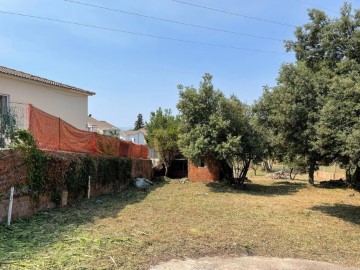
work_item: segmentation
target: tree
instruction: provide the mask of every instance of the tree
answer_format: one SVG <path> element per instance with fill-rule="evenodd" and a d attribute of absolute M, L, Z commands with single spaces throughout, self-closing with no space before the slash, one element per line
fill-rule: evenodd
<path fill-rule="evenodd" d="M 254 112 L 259 123 L 271 131 L 271 138 L 275 156 L 281 160 L 285 160 L 292 162 L 299 157 L 306 160 L 308 165 L 309 181 L 312 185 L 314 182 L 314 172 L 317 168 L 317 161 L 321 159 L 320 155 L 313 147 L 316 137 L 315 123 L 317 123 L 319 106 L 318 107 L 317 89 L 313 86 L 316 79 L 307 67 L 301 63 L 283 65 L 280 71 L 278 79 L 278 85 L 271 89 L 265 89 L 263 96 L 254 104 Z"/>
<path fill-rule="evenodd" d="M 346 69 L 343 73 L 334 77 L 330 83 L 330 92 L 326 99 L 323 107 L 320 113 L 320 119 L 317 128 L 317 137 L 316 146 L 329 161 L 338 161 L 347 171 L 347 179 L 357 185 L 360 185 L 360 75 L 358 71 L 360 68 L 360 64 L 346 60 L 335 70 Z"/>
<path fill-rule="evenodd" d="M 360 100 L 359 87 L 360 47 L 360 35 L 358 29 L 360 25 L 360 10 L 353 11 L 350 4 L 345 3 L 340 12 L 340 17 L 330 20 L 322 11 L 312 10 L 309 14 L 312 21 L 296 31 L 297 41 L 287 43 L 287 49 L 295 51 L 298 60 L 304 62 L 320 79 L 318 85 L 320 95 L 319 117 L 316 127 L 316 139 L 313 146 L 322 155 L 324 162 L 336 161 L 341 163 L 347 170 L 347 179 L 360 183 L 360 121 L 360 109 L 358 104 Z"/>
<path fill-rule="evenodd" d="M 360 37 L 358 29 L 360 25 L 360 11 L 352 12 L 351 5 L 345 3 L 340 13 L 340 18 L 329 19 L 324 12 L 314 9 L 309 11 L 310 22 L 296 29 L 295 33 L 296 41 L 286 41 L 286 51 L 295 51 L 297 61 L 293 64 L 285 64 L 280 69 L 277 86 L 265 92 L 255 106 L 255 111 L 260 122 L 267 127 L 278 141 L 276 149 L 278 154 L 289 163 L 306 161 L 309 177 L 309 183 L 314 184 L 314 172 L 319 162 L 341 161 L 343 165 L 353 167 L 356 173 L 359 163 L 358 144 L 359 125 L 357 121 L 359 117 L 359 109 L 356 102 L 358 98 L 358 90 L 356 74 L 358 73 L 360 60 Z M 347 141 L 346 137 L 352 139 Z"/>
<path fill-rule="evenodd" d="M 205 74 L 198 90 L 193 87 L 185 87 L 178 85 L 180 98 L 177 107 L 181 114 L 181 118 L 179 140 L 179 147 L 183 155 L 193 162 L 205 157 L 218 161 L 221 167 L 222 177 L 231 184 L 242 185 L 246 177 L 251 161 L 257 158 L 261 153 L 258 140 L 259 136 L 251 126 L 251 117 L 249 107 L 242 103 L 234 96 L 227 98 L 218 90 L 215 90 L 212 81 L 212 76 L 209 74 Z"/>
<path fill-rule="evenodd" d="M 165 167 L 165 176 L 169 175 L 168 174 L 168 170 L 173 160 L 179 152 L 178 146 L 177 141 L 178 143 L 179 125 L 179 117 L 173 116 L 170 109 L 165 109 L 164 111 L 160 108 L 155 112 L 151 112 L 150 121 L 146 125 L 147 134 L 146 136 L 146 140 L 149 146 L 150 147 L 155 149 L 159 153 L 161 161 L 162 161 Z"/>
<path fill-rule="evenodd" d="M 145 126 L 143 121 L 143 117 L 142 114 L 138 114 L 137 119 L 134 124 L 134 129 L 132 130 L 136 130 L 135 131 L 140 129 L 144 127 Z"/>

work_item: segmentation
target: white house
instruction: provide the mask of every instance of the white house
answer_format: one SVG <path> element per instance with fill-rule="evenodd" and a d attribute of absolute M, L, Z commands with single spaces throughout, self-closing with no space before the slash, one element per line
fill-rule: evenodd
<path fill-rule="evenodd" d="M 146 130 L 145 128 L 141 128 L 141 129 L 133 131 L 133 130 L 123 132 L 126 141 L 131 141 L 134 143 L 138 144 L 147 145 L 147 143 L 145 139 L 146 133 L 147 135 Z M 157 151 L 154 150 L 156 149 L 149 148 L 149 158 L 153 160 L 153 164 L 157 164 L 156 163 L 159 159 L 159 155 Z"/>
<path fill-rule="evenodd" d="M 146 132 L 145 128 L 140 128 L 142 129 L 136 130 L 124 131 L 125 139 L 125 140 L 130 141 L 137 144 L 145 145 L 147 144 L 145 138 Z"/>
<path fill-rule="evenodd" d="M 79 129 L 86 130 L 88 115 L 88 97 L 95 95 L 95 93 L 75 87 L 64 84 L 26 73 L 5 67 L 0 66 L 0 107 L 20 107 L 26 104 L 30 104 L 50 114 L 60 118 Z"/>
<path fill-rule="evenodd" d="M 121 139 L 125 139 L 124 133 L 117 127 L 105 121 L 100 121 L 89 115 L 88 117 L 87 130 L 92 132 L 96 132 L 100 134 L 105 135 L 115 136 Z"/>

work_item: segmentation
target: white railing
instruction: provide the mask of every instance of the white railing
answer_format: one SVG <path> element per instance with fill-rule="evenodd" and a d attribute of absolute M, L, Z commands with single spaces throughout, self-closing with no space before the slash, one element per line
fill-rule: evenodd
<path fill-rule="evenodd" d="M 27 130 L 29 126 L 28 104 L 12 102 L 5 105 L 0 106 L 0 148 L 5 148 L 9 145 L 11 136 L 16 130 L 23 129 Z"/>

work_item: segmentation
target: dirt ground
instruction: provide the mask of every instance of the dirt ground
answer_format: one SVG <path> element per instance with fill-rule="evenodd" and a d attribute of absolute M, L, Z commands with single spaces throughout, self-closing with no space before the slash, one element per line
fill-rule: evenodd
<path fill-rule="evenodd" d="M 160 264 L 151 268 L 153 270 L 214 270 L 279 270 L 341 270 L 360 269 L 360 268 L 348 268 L 328 263 L 305 260 L 297 259 L 285 259 L 261 257 L 250 257 L 246 256 L 237 258 L 207 257 L 196 260 L 191 259 L 183 260 L 172 260 L 168 262 Z"/>

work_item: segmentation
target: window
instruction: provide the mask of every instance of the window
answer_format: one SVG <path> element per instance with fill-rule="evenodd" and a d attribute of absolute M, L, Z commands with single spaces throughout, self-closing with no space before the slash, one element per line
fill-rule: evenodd
<path fill-rule="evenodd" d="M 6 112 L 8 109 L 9 96 L 5 95 L 0 95 L 0 111 L 2 112 Z"/>
<path fill-rule="evenodd" d="M 198 167 L 206 167 L 207 166 L 206 161 L 204 157 L 201 157 L 198 163 Z"/>

